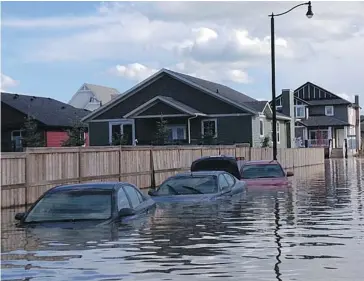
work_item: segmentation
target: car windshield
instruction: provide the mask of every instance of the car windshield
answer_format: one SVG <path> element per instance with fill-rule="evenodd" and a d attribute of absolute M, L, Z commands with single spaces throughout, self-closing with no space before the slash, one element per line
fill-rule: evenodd
<path fill-rule="evenodd" d="M 74 221 L 79 220 L 101 220 L 110 219 L 112 212 L 112 195 L 111 191 L 77 191 L 73 190 L 73 191 L 49 193 L 42 198 L 29 213 L 24 222 L 66 221 L 70 220 Z"/>
<path fill-rule="evenodd" d="M 284 177 L 285 175 L 283 170 L 279 164 L 249 164 L 244 166 L 243 166 L 241 175 L 243 179 L 268 178 L 277 178 Z"/>
<path fill-rule="evenodd" d="M 157 194 L 161 196 L 164 195 L 177 195 L 200 194 L 206 194 L 217 193 L 218 189 L 216 179 L 214 176 L 182 176 L 180 177 L 175 177 L 168 180 L 163 183 L 158 190 Z"/>

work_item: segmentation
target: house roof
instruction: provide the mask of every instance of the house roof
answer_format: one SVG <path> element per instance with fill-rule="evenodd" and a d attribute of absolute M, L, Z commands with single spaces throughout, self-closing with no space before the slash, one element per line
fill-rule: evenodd
<path fill-rule="evenodd" d="M 207 93 L 215 97 L 220 99 L 224 102 L 230 103 L 251 113 L 251 114 L 255 114 L 260 113 L 246 103 L 258 101 L 250 97 L 224 85 L 209 81 L 194 77 L 184 74 L 169 70 L 163 68 L 159 71 L 133 87 L 121 95 L 106 104 L 95 110 L 82 120 L 86 120 L 97 116 L 113 106 L 114 103 L 118 103 L 122 101 L 135 93 L 147 84 L 151 83 L 163 75 L 166 74 L 180 81 Z"/>
<path fill-rule="evenodd" d="M 350 104 L 352 103 L 344 99 L 339 98 L 341 99 L 331 99 L 315 100 L 311 100 L 307 102 L 310 105 L 335 105 L 346 104 Z"/>
<path fill-rule="evenodd" d="M 17 94 L 5 92 L 1 92 L 1 101 L 11 107 L 17 110 L 26 115 L 31 115 L 37 120 L 45 125 L 50 126 L 69 127 L 73 126 L 74 122 L 87 115 L 90 111 L 82 109 L 78 109 L 72 106 L 54 99 L 46 97 L 33 96 L 27 95 Z"/>
<path fill-rule="evenodd" d="M 169 105 L 181 111 L 190 115 L 197 115 L 204 116 L 205 114 L 189 106 L 170 97 L 164 96 L 160 96 L 160 95 L 155 97 L 143 104 L 131 111 L 125 115 L 124 114 L 124 118 L 127 118 L 133 115 L 141 112 L 152 106 L 158 101 L 160 101 Z"/>
<path fill-rule="evenodd" d="M 246 105 L 252 108 L 258 112 L 263 112 L 263 111 L 266 106 L 268 101 L 259 101 L 255 100 L 257 101 L 246 102 Z"/>
<path fill-rule="evenodd" d="M 88 83 L 84 83 L 84 87 L 85 86 L 91 91 L 94 93 L 98 100 L 102 102 L 103 104 L 108 102 L 116 96 L 121 94 L 120 93 L 117 89 L 109 87 L 98 85 Z"/>
<path fill-rule="evenodd" d="M 347 122 L 343 121 L 331 116 L 311 116 L 307 119 L 303 119 L 299 121 L 297 121 L 308 127 L 315 126 L 342 126 L 349 125 Z"/>

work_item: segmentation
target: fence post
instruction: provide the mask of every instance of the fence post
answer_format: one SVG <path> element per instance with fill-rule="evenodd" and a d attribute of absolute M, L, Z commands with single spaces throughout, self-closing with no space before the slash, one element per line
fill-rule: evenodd
<path fill-rule="evenodd" d="M 153 159 L 153 147 L 151 147 L 150 150 L 150 161 L 151 177 L 151 188 L 155 188 L 156 187 L 155 178 L 155 173 Z"/>
<path fill-rule="evenodd" d="M 122 167 L 121 154 L 122 156 L 121 149 L 121 145 L 119 146 L 118 155 L 119 171 L 119 175 L 118 179 L 119 177 L 119 182 L 123 181 L 122 180 L 122 175 L 121 177 L 122 171 Z"/>
<path fill-rule="evenodd" d="M 28 156 L 29 155 L 28 148 L 26 148 L 25 153 L 26 153 L 25 162 L 25 202 L 24 202 L 27 207 L 29 199 L 28 198 L 29 194 L 28 195 L 29 183 L 29 169 L 28 165 L 29 161 Z"/>
<path fill-rule="evenodd" d="M 79 147 L 78 152 L 78 169 L 79 183 L 83 182 L 82 181 L 83 176 L 82 169 L 82 156 L 81 147 Z"/>

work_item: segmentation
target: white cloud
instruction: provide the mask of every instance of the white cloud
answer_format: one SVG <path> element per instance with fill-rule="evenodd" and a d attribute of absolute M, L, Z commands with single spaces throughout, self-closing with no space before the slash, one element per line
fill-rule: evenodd
<path fill-rule="evenodd" d="M 4 91 L 8 89 L 9 88 L 16 87 L 19 83 L 19 81 L 15 80 L 12 78 L 8 76 L 1 73 L 0 72 L 1 78 L 1 86 L 0 84 L 1 91 Z"/>
<path fill-rule="evenodd" d="M 157 69 L 150 68 L 146 66 L 139 63 L 132 63 L 134 64 L 122 65 L 116 65 L 116 67 L 112 69 L 111 70 L 112 73 L 118 76 L 123 77 L 127 79 L 139 82 L 143 80 L 152 75 L 158 71 Z"/>

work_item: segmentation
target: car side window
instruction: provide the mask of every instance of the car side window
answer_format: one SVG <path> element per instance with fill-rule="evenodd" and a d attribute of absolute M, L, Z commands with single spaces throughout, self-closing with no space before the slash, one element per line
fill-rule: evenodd
<path fill-rule="evenodd" d="M 224 190 L 230 187 L 229 186 L 229 185 L 225 177 L 221 174 L 218 179 L 219 185 L 220 190 Z"/>
<path fill-rule="evenodd" d="M 229 185 L 229 187 L 233 187 L 235 184 L 235 179 L 230 174 L 224 173 L 224 175 Z"/>
<path fill-rule="evenodd" d="M 133 186 L 129 185 L 124 185 L 125 192 L 126 192 L 131 202 L 132 208 L 135 208 L 143 201 L 141 195 L 140 195 L 138 190 L 136 190 Z"/>
<path fill-rule="evenodd" d="M 118 211 L 123 208 L 129 208 L 131 207 L 129 201 L 123 188 L 120 188 L 117 194 L 117 199 Z"/>

